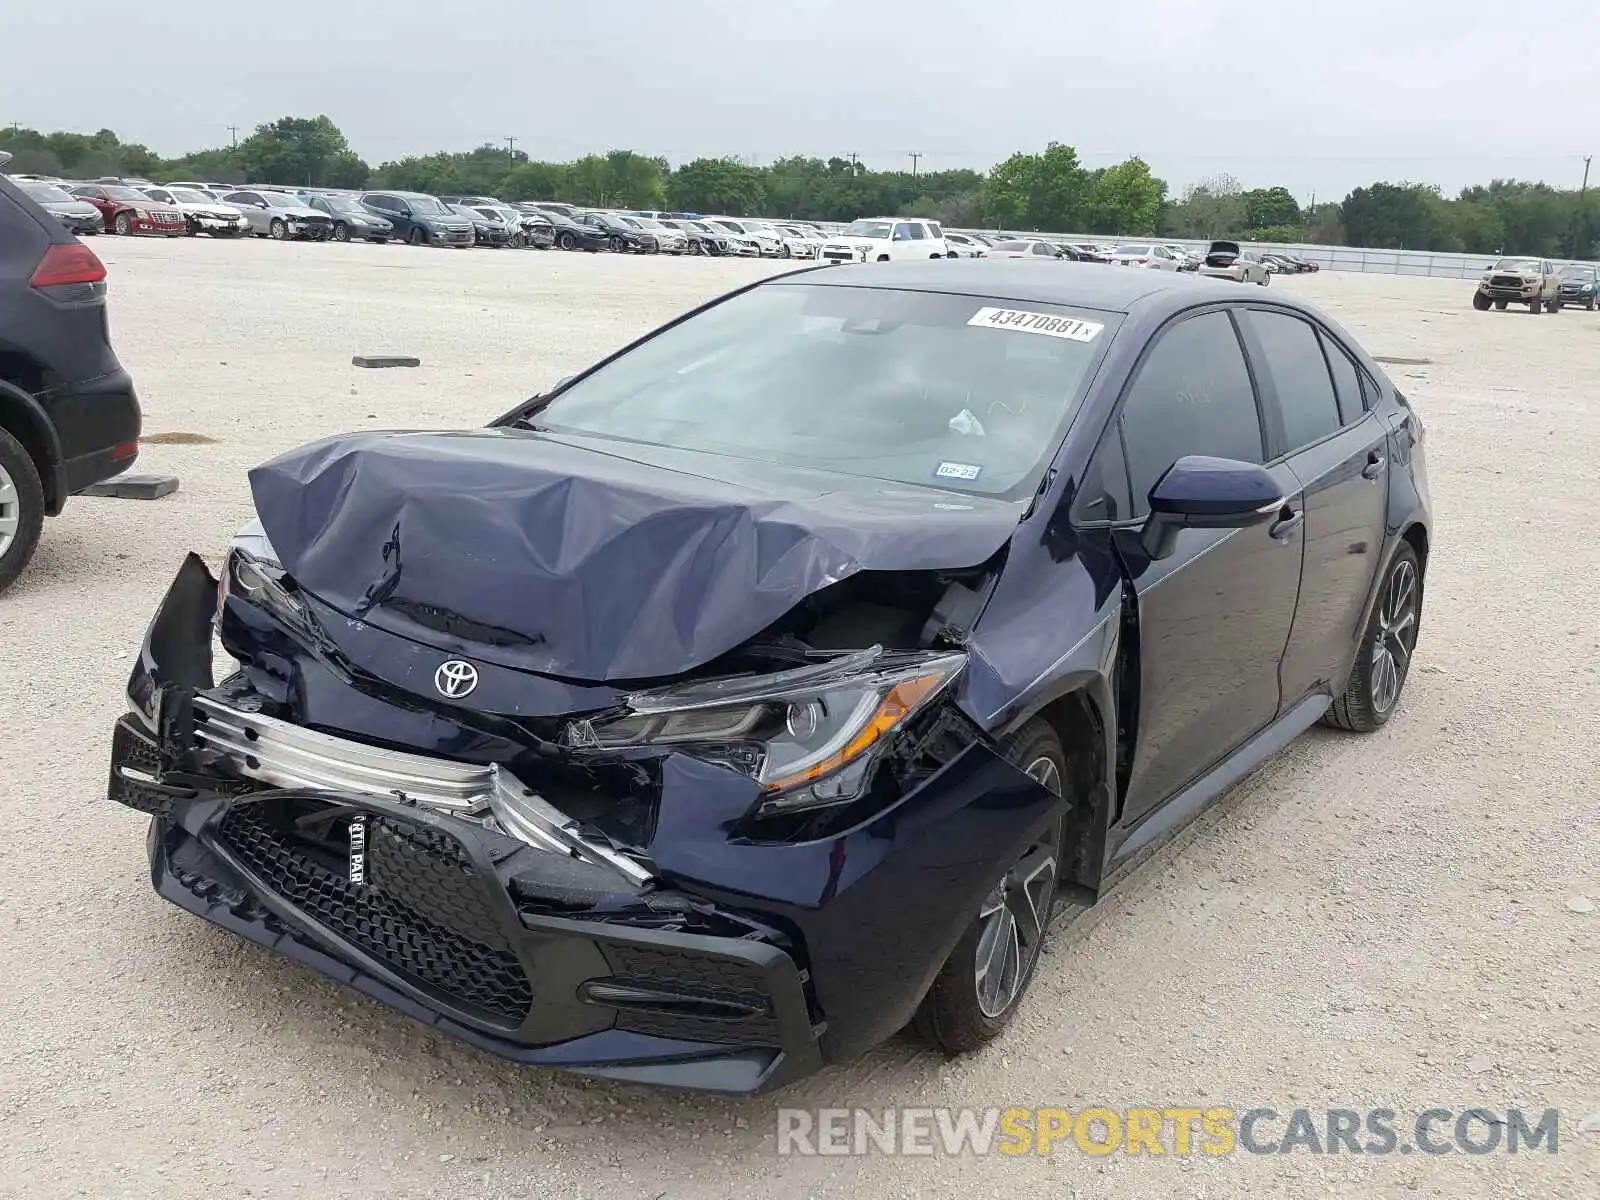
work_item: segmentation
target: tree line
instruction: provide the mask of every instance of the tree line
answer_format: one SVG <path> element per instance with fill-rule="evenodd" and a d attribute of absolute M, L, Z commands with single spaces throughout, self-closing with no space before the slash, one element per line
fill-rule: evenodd
<path fill-rule="evenodd" d="M 8 170 L 80 178 L 112 176 L 495 195 L 507 200 L 564 200 L 587 205 L 837 221 L 877 215 L 926 216 L 953 226 L 1138 237 L 1233 238 L 1263 242 L 1335 244 L 1363 247 L 1587 257 L 1600 231 L 1600 219 L 1585 193 L 1542 183 L 1497 179 L 1448 197 L 1434 185 L 1380 181 L 1352 190 L 1342 201 L 1303 205 L 1285 186 L 1246 188 L 1225 172 L 1195 183 L 1175 196 L 1138 156 L 1105 168 L 1086 168 L 1071 145 L 1051 143 L 1042 152 L 1013 154 L 984 173 L 968 169 L 933 171 L 875 170 L 855 158 L 790 156 L 760 167 L 732 158 L 701 157 L 674 167 L 666 159 L 625 149 L 587 155 L 570 162 L 546 162 L 495 145 L 403 158 L 371 166 L 352 150 L 344 133 L 326 116 L 285 118 L 260 125 L 241 142 L 168 159 L 105 128 L 93 134 L 0 129 L 0 147 L 15 156 Z"/>

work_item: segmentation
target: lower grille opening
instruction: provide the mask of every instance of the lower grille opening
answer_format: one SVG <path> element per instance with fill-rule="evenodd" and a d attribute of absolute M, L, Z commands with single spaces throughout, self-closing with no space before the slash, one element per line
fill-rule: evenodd
<path fill-rule="evenodd" d="M 275 893 L 339 938 L 406 978 L 498 1024 L 521 1025 L 532 1003 L 532 987 L 498 924 L 486 887 L 458 842 L 433 827 L 384 816 L 368 816 L 367 883 L 351 883 L 348 867 L 349 830 L 354 809 L 312 802 L 279 800 L 235 804 L 224 816 L 217 833 L 218 844 Z"/>

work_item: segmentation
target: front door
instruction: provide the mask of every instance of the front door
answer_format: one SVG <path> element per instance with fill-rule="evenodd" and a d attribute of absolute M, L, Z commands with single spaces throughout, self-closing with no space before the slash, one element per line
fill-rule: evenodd
<path fill-rule="evenodd" d="M 1137 603 L 1139 670 L 1135 746 L 1120 822 L 1127 825 L 1163 802 L 1275 719 L 1280 707 L 1279 667 L 1291 629 L 1300 582 L 1303 543 L 1297 480 L 1285 464 L 1272 469 L 1286 500 L 1279 518 L 1265 525 L 1235 530 L 1183 530 L 1173 555 L 1154 562 L 1144 556 L 1135 533 L 1118 534 Z M 1136 517 L 1147 514 L 1149 491 L 1178 457 L 1201 454 L 1263 464 L 1267 449 L 1259 403 L 1232 316 L 1220 308 L 1178 320 L 1161 332 L 1127 391 L 1120 418 Z"/>

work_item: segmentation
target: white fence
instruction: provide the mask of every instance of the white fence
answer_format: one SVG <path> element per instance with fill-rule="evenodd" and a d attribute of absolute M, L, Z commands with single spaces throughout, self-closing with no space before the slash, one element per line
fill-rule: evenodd
<path fill-rule="evenodd" d="M 1476 278 L 1493 265 L 1498 256 L 1407 250 L 1390 250 L 1307 244 L 1242 243 L 1249 249 L 1260 251 L 1284 250 L 1317 263 L 1325 270 L 1394 274 L 1459 279 Z M 1145 238 L 1112 239 L 1102 235 L 1044 233 L 1031 231 L 957 230 L 994 236 L 998 233 L 1019 238 L 1040 238 L 1057 242 L 1112 244 L 1120 240 L 1131 244 L 1147 242 Z M 1189 247 L 1204 252 L 1211 243 L 1186 239 L 1164 239 L 1164 243 Z M 832 232 L 844 226 L 818 222 L 820 226 Z"/>

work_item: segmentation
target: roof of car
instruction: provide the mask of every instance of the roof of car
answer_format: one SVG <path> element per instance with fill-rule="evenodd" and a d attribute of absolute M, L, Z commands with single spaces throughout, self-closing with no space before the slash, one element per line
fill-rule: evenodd
<path fill-rule="evenodd" d="M 1105 264 L 1039 263 L 1018 260 L 944 259 L 820 267 L 776 277 L 779 281 L 803 274 L 805 283 L 835 286 L 880 286 L 907 290 L 961 294 L 1018 301 L 1059 304 L 1126 313 L 1153 296 L 1170 299 L 1173 306 L 1239 296 L 1236 291 L 1209 279 L 1197 280 L 1174 272 L 1108 268 Z"/>

